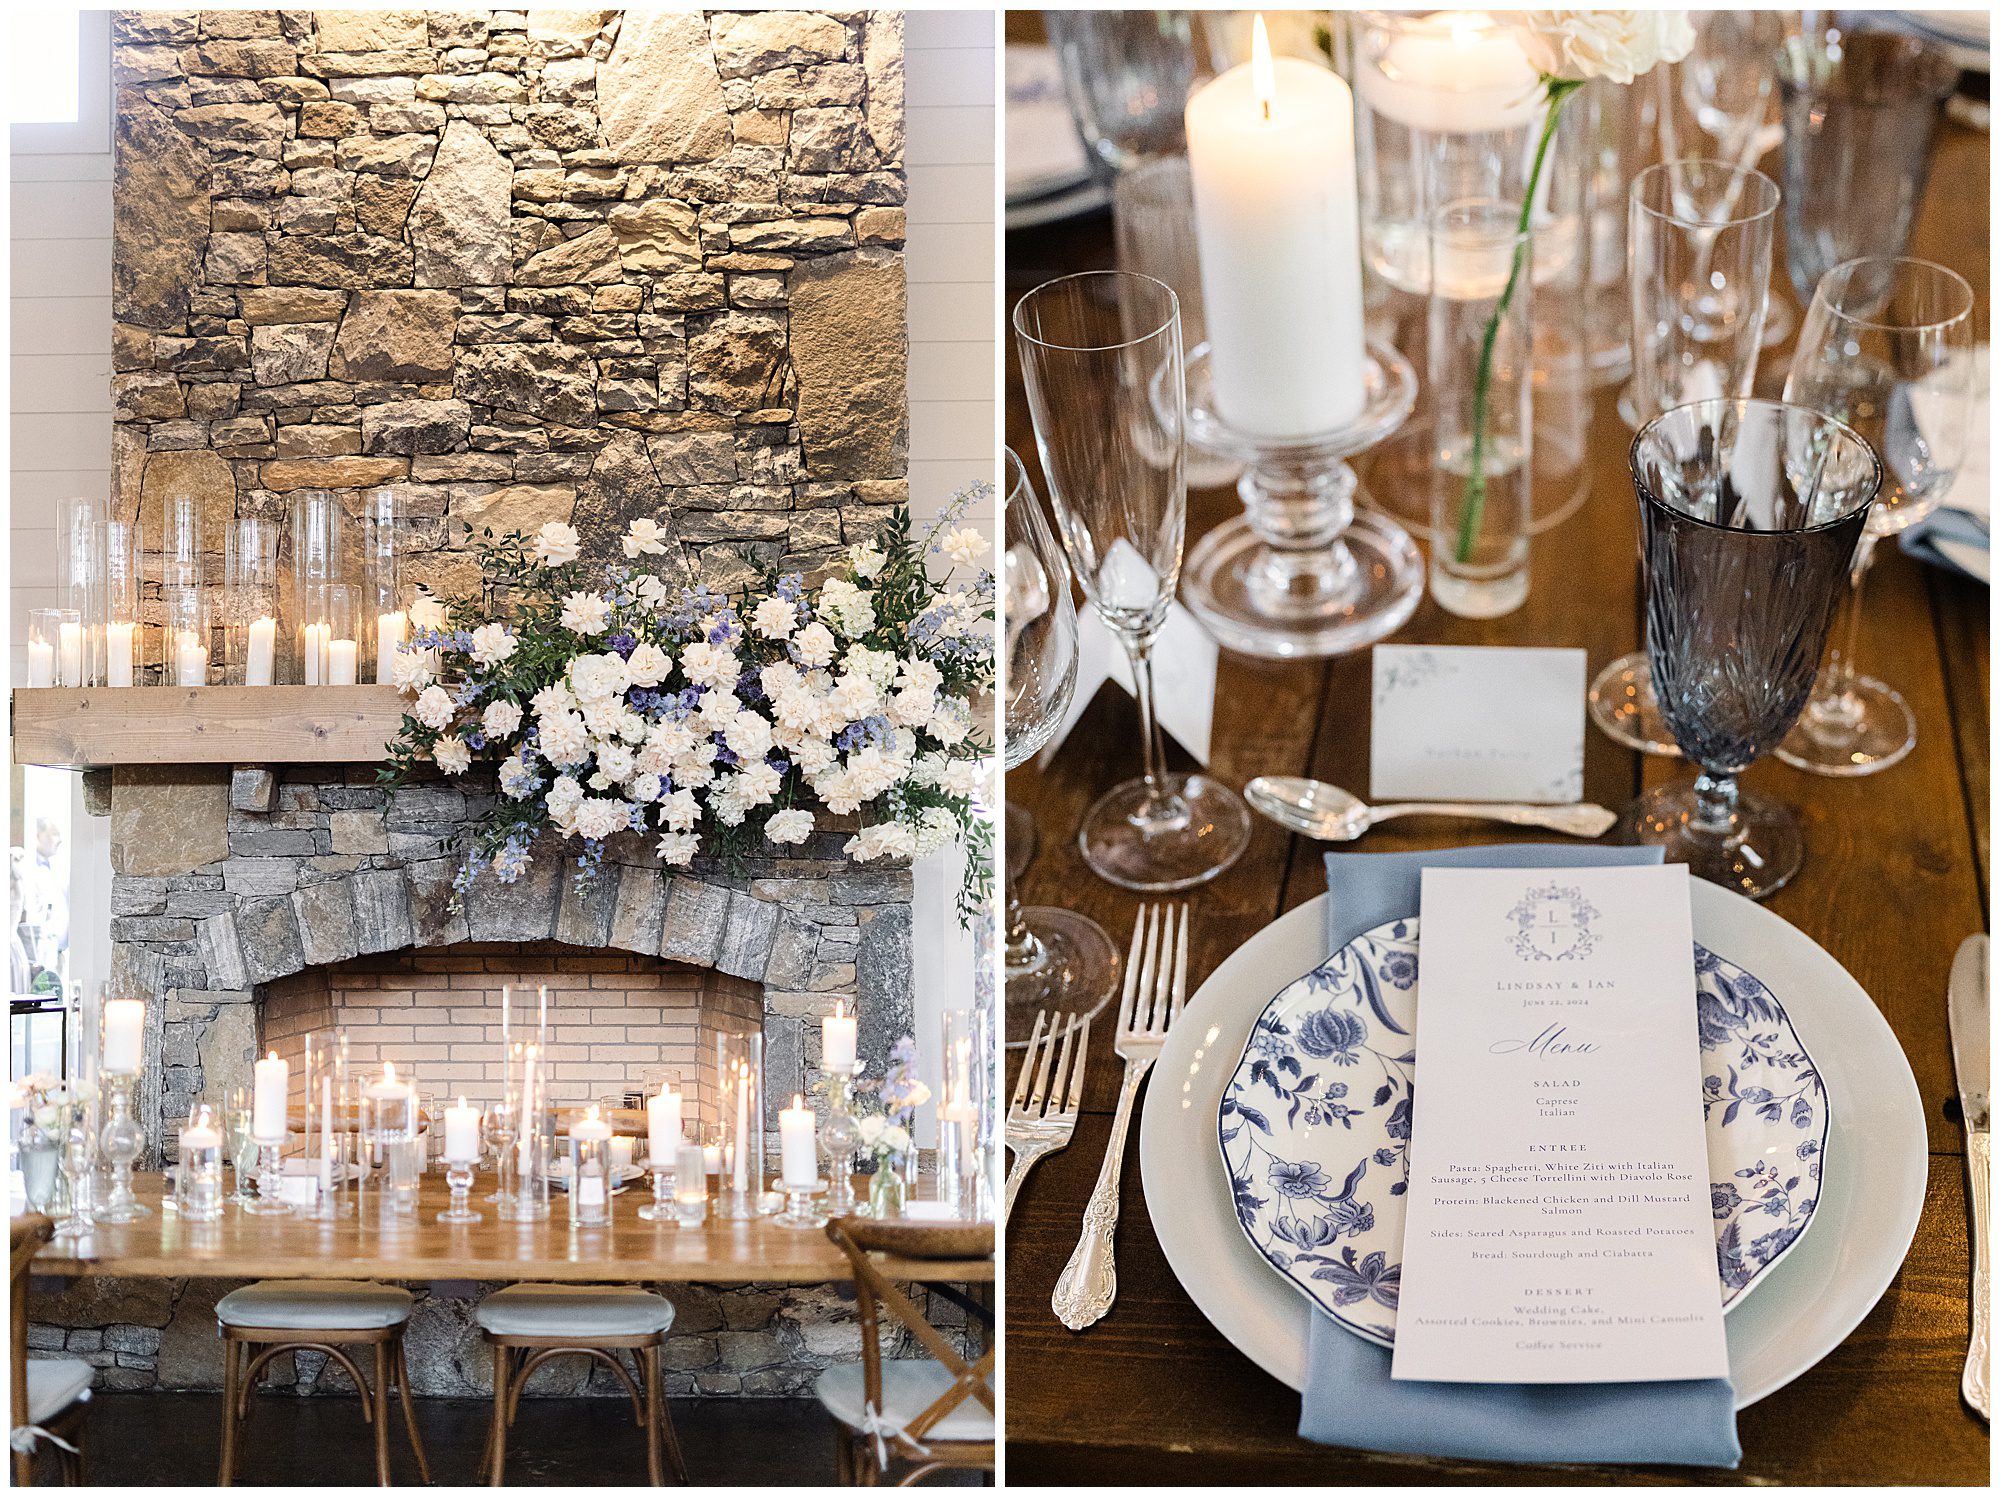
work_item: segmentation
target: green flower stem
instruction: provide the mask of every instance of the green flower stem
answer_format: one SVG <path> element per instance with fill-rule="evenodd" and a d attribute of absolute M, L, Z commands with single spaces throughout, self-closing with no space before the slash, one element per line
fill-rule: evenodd
<path fill-rule="evenodd" d="M 1484 333 L 1475 387 L 1470 462 L 1462 498 L 1462 511 L 1456 547 L 1456 560 L 1462 564 L 1470 562 L 1482 517 L 1486 485 L 1485 464 L 1486 430 L 1493 360 L 1499 328 L 1513 299 L 1527 248 L 1531 217 L 1539 181 L 1566 99 L 1583 85 L 1581 81 L 1543 76 L 1549 103 L 1520 211 L 1510 273 Z"/>

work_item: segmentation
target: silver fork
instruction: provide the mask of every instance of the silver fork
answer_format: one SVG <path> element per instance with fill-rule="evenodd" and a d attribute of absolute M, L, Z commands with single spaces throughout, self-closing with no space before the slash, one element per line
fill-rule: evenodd
<path fill-rule="evenodd" d="M 1016 1156 L 1006 1181 L 1002 1224 L 1004 1228 L 1019 1188 L 1031 1167 L 1045 1155 L 1061 1150 L 1070 1142 L 1079 1114 L 1089 1036 L 1089 1020 L 1073 1021 L 1058 1030 L 1046 1011 L 1038 1012 L 1006 1121 L 1005 1144 Z"/>
<path fill-rule="evenodd" d="M 1119 1189 L 1128 1127 L 1137 1091 L 1158 1055 L 1172 1023 L 1180 1015 L 1186 996 L 1188 936 L 1186 904 L 1142 906 L 1135 923 L 1130 957 L 1126 965 L 1114 1052 L 1125 1061 L 1124 1077 L 1100 1174 L 1084 1212 L 1081 1238 L 1055 1288 L 1051 1303 L 1059 1319 L 1071 1330 L 1081 1330 L 1105 1316 L 1116 1295 L 1114 1236 L 1119 1213 Z"/>

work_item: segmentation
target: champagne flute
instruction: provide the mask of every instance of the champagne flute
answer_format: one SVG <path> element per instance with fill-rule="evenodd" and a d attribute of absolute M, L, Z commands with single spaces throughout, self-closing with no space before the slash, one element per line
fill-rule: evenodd
<path fill-rule="evenodd" d="M 1005 549 L 1002 560 L 1003 622 L 1007 664 L 1005 767 L 1010 770 L 1028 762 L 1052 737 L 1073 701 L 1078 659 L 1077 623 L 1068 569 L 1025 467 L 1010 447 L 1006 451 Z M 1027 1044 L 1038 1011 L 1049 1010 L 1080 1020 L 1101 1012 L 1117 985 L 1122 959 L 1103 927 L 1076 912 L 1056 907 L 1022 907 L 1013 859 L 1010 855 L 1007 882 L 1007 920 L 1005 938 L 1007 1035 L 1010 1048 Z M 1024 835 L 1009 825 L 1009 851 Z"/>
<path fill-rule="evenodd" d="M 1776 751 L 1782 761 L 1812 773 L 1847 777 L 1876 773 L 1902 760 L 1916 744 L 1915 715 L 1895 688 L 1856 671 L 1863 588 L 1877 542 L 1927 518 L 1945 497 L 1965 459 L 1975 409 L 1974 296 L 1967 282 L 1949 269 L 1920 259 L 1876 257 L 1852 260 L 1821 275 L 1795 351 L 1784 399 L 1840 420 L 1857 430 L 1878 452 L 1884 468 L 1882 486 L 1855 558 L 1847 600 L 1814 693 L 1797 725 Z"/>
<path fill-rule="evenodd" d="M 1141 720 L 1143 774 L 1108 790 L 1087 812 L 1078 834 L 1085 862 L 1107 881 L 1141 892 L 1177 891 L 1212 879 L 1235 862 L 1249 841 L 1249 814 L 1239 796 L 1204 773 L 1168 773 L 1155 714 L 1153 648 L 1173 603 L 1183 558 L 1186 496 L 1184 473 L 1186 390 L 1178 301 L 1171 289 L 1149 277 L 1115 271 L 1074 274 L 1038 286 L 1018 301 L 1012 316 L 1037 445 L 1065 551 L 1090 604 L 1128 653 Z"/>

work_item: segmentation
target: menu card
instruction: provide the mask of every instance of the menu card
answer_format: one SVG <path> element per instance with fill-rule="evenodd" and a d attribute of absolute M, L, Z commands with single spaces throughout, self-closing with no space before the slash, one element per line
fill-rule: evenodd
<path fill-rule="evenodd" d="M 1415 1103 L 1393 1378 L 1510 1383 L 1658 1381 L 1726 1376 L 1728 1367 L 1708 1194 L 1688 875 L 1684 865 L 1523 870 L 1427 869 L 1423 873 Z"/>

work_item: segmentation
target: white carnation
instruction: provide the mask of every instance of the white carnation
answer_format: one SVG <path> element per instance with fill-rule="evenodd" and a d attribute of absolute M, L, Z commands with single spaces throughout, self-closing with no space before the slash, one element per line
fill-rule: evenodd
<path fill-rule="evenodd" d="M 733 687 L 740 674 L 741 665 L 731 648 L 711 644 L 706 641 L 698 641 L 687 646 L 682 652 L 681 665 L 689 680 L 699 685 Z"/>
<path fill-rule="evenodd" d="M 471 752 L 467 744 L 460 738 L 453 736 L 439 739 L 433 750 L 435 761 L 445 773 L 453 775 L 464 773 L 471 763 Z"/>
<path fill-rule="evenodd" d="M 635 773 L 633 751 L 622 744 L 608 743 L 596 746 L 597 769 L 615 783 L 623 783 Z"/>
<path fill-rule="evenodd" d="M 575 816 L 575 827 L 578 834 L 588 840 L 603 840 L 629 827 L 631 814 L 630 808 L 623 800 L 610 797 L 592 797 L 583 801 Z"/>
<path fill-rule="evenodd" d="M 667 652 L 651 642 L 641 642 L 627 659 L 628 674 L 632 685 L 648 688 L 658 687 L 672 670 L 672 661 Z"/>
<path fill-rule="evenodd" d="M 656 773 L 638 773 L 626 784 L 628 798 L 637 804 L 649 804 L 658 799 L 662 786 L 661 777 Z"/>
<path fill-rule="evenodd" d="M 795 603 L 784 598 L 772 597 L 759 602 L 752 615 L 752 626 L 759 636 L 774 640 L 787 638 L 798 623 L 798 609 Z"/>
<path fill-rule="evenodd" d="M 631 684 L 629 668 L 624 659 L 614 652 L 581 655 L 572 660 L 568 674 L 570 687 L 580 703 L 603 702 L 622 696 Z"/>
<path fill-rule="evenodd" d="M 489 739 L 500 740 L 510 737 L 518 730 L 522 721 L 522 711 L 518 705 L 509 701 L 497 701 L 488 705 L 482 716 L 482 725 Z"/>
<path fill-rule="evenodd" d="M 824 624 L 814 620 L 793 636 L 792 645 L 798 662 L 809 669 L 822 668 L 830 665 L 835 655 L 837 644 L 833 635 Z"/>
<path fill-rule="evenodd" d="M 660 800 L 657 805 L 661 824 L 674 831 L 688 831 L 699 821 L 700 807 L 694 795 L 688 789 L 678 789 Z"/>
<path fill-rule="evenodd" d="M 917 839 L 914 830 L 902 822 L 891 821 L 873 824 L 864 828 L 844 844 L 844 851 L 856 861 L 864 862 L 883 857 L 909 858 L 916 852 Z"/>
<path fill-rule="evenodd" d="M 843 579 L 828 579 L 822 588 L 816 611 L 840 635 L 851 640 L 863 637 L 875 627 L 876 617 L 870 593 Z"/>
<path fill-rule="evenodd" d="M 872 580 L 877 577 L 886 563 L 886 556 L 872 544 L 851 545 L 848 550 L 848 561 L 856 575 L 865 580 Z"/>
<path fill-rule="evenodd" d="M 412 707 L 412 714 L 425 726 L 435 731 L 442 731 L 452 720 L 455 708 L 450 694 L 441 686 L 433 685 L 425 689 L 418 697 Z"/>
<path fill-rule="evenodd" d="M 776 845 L 794 845 L 804 842 L 814 829 L 814 818 L 809 811 L 798 808 L 789 808 L 775 813 L 766 823 L 765 832 L 767 840 Z"/>
<path fill-rule="evenodd" d="M 578 705 L 574 696 L 562 682 L 556 682 L 542 688 L 531 699 L 531 707 L 538 716 L 547 717 L 562 713 L 575 711 Z"/>
<path fill-rule="evenodd" d="M 1493 13 L 1496 19 L 1511 26 L 1529 64 L 1544 76 L 1565 80 L 1604 78 L 1624 86 L 1662 63 L 1678 62 L 1690 54 L 1696 37 L 1686 11 L 1555 10 Z"/>
<path fill-rule="evenodd" d="M 946 556 L 955 566 L 971 568 L 977 565 L 990 549 L 987 537 L 977 529 L 970 527 L 959 527 L 949 531 L 941 537 L 940 546 Z"/>
<path fill-rule="evenodd" d="M 581 635 L 590 636 L 602 632 L 609 620 L 611 610 L 609 604 L 601 595 L 582 591 L 569 593 L 564 601 L 560 621 L 564 628 Z"/>
<path fill-rule="evenodd" d="M 742 759 L 761 759 L 771 750 L 773 740 L 770 722 L 754 712 L 738 711 L 725 730 L 725 741 L 732 752 Z"/>
<path fill-rule="evenodd" d="M 518 649 L 518 640 L 504 624 L 494 623 L 481 626 L 473 630 L 471 637 L 473 659 L 480 665 L 497 665 L 509 659 Z"/>

